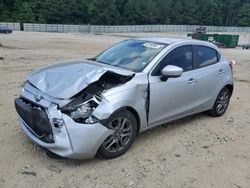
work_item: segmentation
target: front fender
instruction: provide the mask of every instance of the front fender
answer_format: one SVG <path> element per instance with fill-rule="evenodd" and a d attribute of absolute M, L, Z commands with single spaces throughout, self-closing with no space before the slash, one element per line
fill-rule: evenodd
<path fill-rule="evenodd" d="M 147 112 L 146 108 L 147 92 L 147 86 L 138 85 L 137 87 L 134 87 L 121 92 L 115 93 L 105 97 L 104 95 L 102 101 L 92 114 L 92 115 L 101 120 L 108 119 L 113 113 L 122 108 L 126 107 L 130 107 L 134 109 L 138 114 L 140 119 L 140 127 L 141 127 L 140 131 L 147 127 Z"/>

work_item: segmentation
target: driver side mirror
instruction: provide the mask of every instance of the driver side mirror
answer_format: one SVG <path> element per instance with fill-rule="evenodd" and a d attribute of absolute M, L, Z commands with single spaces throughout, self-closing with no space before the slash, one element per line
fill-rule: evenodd
<path fill-rule="evenodd" d="M 183 69 L 177 66 L 172 65 L 168 65 L 164 67 L 161 71 L 161 75 L 162 75 L 161 79 L 162 81 L 166 81 L 169 78 L 178 77 L 182 75 L 183 71 Z"/>

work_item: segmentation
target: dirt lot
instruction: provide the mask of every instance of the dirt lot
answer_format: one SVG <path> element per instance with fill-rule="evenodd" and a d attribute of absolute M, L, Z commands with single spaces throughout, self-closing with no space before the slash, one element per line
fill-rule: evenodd
<path fill-rule="evenodd" d="M 20 129 L 17 120 L 17 115 L 14 108 L 13 99 L 19 95 L 20 85 L 25 79 L 25 75 L 33 69 L 52 64 L 57 61 L 90 57 L 107 47 L 125 38 L 117 36 L 106 35 L 74 34 L 30 33 L 15 32 L 10 35 L 0 35 L 0 144 L 0 187 L 80 187 L 171 187 L 175 188 L 188 187 L 202 187 L 206 188 L 215 187 L 245 188 L 250 187 L 250 50 L 230 49 L 223 50 L 227 58 L 237 60 L 234 70 L 235 78 L 235 90 L 228 111 L 223 117 L 213 118 L 205 114 L 200 114 L 172 123 L 167 126 L 162 126 L 146 132 L 138 136 L 132 147 L 125 155 L 113 160 L 104 160 L 97 158 L 92 160 L 78 161 L 63 159 L 51 159 L 46 155 L 44 150 L 38 147 L 27 138 Z"/>

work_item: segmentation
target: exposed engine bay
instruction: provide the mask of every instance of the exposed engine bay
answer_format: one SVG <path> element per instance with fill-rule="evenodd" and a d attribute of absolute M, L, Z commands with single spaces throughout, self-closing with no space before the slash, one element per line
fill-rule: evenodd
<path fill-rule="evenodd" d="M 61 111 L 66 114 L 70 116 L 72 119 L 78 123 L 90 123 L 94 122 L 95 117 L 90 116 L 92 113 L 98 106 L 101 103 L 102 99 L 101 95 L 103 91 L 104 91 L 125 83 L 132 79 L 134 75 L 130 76 L 125 76 L 117 74 L 113 72 L 107 71 L 106 73 L 102 75 L 98 81 L 94 82 L 87 86 L 84 90 L 80 92 L 76 95 L 71 98 L 73 98 L 71 102 L 61 108 Z"/>
<path fill-rule="evenodd" d="M 99 79 L 98 81 L 92 83 L 87 87 L 83 90 L 86 91 L 88 93 L 96 94 L 100 94 L 105 90 L 107 90 L 121 84 L 123 84 L 127 82 L 132 79 L 134 75 L 128 76 L 121 75 L 113 72 L 108 71 L 102 75 Z"/>

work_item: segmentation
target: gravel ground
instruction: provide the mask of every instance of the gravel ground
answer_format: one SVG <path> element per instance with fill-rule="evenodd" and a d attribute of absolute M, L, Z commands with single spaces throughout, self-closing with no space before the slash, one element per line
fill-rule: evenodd
<path fill-rule="evenodd" d="M 250 187 L 250 57 L 250 50 L 232 49 L 224 49 L 223 51 L 227 58 L 237 60 L 234 68 L 235 82 L 235 90 L 228 111 L 223 117 L 213 118 L 205 114 L 200 114 L 158 127 L 141 134 L 137 137 L 131 149 L 124 155 L 118 158 L 110 160 L 105 160 L 97 158 L 91 160 L 79 161 L 64 159 L 53 159 L 48 157 L 45 151 L 31 142 L 20 129 L 18 123 L 13 101 L 19 94 L 20 86 L 25 79 L 25 75 L 32 70 L 60 61 L 90 57 L 126 37 L 107 35 L 76 34 L 42 33 L 15 32 L 9 35 L 0 35 L 0 144 L 0 187 L 37 187 L 124 187 L 167 187 L 171 188 L 192 187 L 245 188 Z"/>

